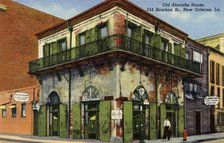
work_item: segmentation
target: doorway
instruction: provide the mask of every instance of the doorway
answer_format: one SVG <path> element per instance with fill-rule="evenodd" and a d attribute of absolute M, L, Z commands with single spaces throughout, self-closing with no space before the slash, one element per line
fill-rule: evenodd
<path fill-rule="evenodd" d="M 88 102 L 84 102 L 84 131 L 85 139 L 98 139 L 99 137 L 99 102 L 90 101 Z"/>
<path fill-rule="evenodd" d="M 195 112 L 196 114 L 196 119 L 195 117 L 196 121 L 196 123 L 195 121 L 196 125 L 196 134 L 201 134 L 201 112 L 197 111 Z"/>
<path fill-rule="evenodd" d="M 141 114 L 140 107 L 140 103 L 136 102 L 133 102 L 133 136 L 134 140 L 140 139 L 141 133 L 140 131 L 141 127 Z M 146 106 L 143 106 L 142 116 L 143 126 L 144 138 L 146 137 L 145 132 L 146 132 L 145 129 L 146 129 L 145 120 Z"/>
<path fill-rule="evenodd" d="M 176 118 L 176 112 L 172 111 L 168 111 L 166 114 L 166 118 L 167 116 L 170 121 L 171 125 L 171 130 L 170 128 L 171 133 L 172 134 L 170 135 L 175 137 L 176 135 L 176 131 L 177 133 L 176 128 L 176 120 L 177 116 Z"/>

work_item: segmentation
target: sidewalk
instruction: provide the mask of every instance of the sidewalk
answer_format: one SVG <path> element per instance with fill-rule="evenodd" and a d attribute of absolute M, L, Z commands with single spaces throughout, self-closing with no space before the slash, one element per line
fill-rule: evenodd
<path fill-rule="evenodd" d="M 10 134 L 0 134 L 0 143 L 4 141 L 9 142 L 13 142 L 32 143 L 69 143 L 73 142 L 78 143 L 89 143 L 87 142 L 96 143 L 103 143 L 98 140 L 82 139 L 67 139 L 56 137 L 43 137 L 26 135 Z M 159 143 L 163 142 L 168 143 L 191 143 L 208 141 L 213 140 L 220 139 L 224 139 L 224 133 L 211 133 L 213 134 L 208 134 L 189 136 L 187 139 L 187 141 L 183 142 L 183 137 L 171 138 L 170 141 L 162 139 L 154 140 L 145 140 L 145 143 Z M 138 143 L 139 141 L 137 140 L 135 141 L 132 142 L 134 143 Z"/>

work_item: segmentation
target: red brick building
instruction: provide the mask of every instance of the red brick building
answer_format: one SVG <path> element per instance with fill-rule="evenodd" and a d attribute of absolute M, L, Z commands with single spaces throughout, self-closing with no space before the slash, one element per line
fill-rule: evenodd
<path fill-rule="evenodd" d="M 5 133 L 33 134 L 34 114 L 33 116 L 32 104 L 33 100 L 38 101 L 39 89 L 39 84 L 35 77 L 28 75 L 28 61 L 36 59 L 38 55 L 37 48 L 38 43 L 35 34 L 54 25 L 64 21 L 64 20 L 42 12 L 28 7 L 10 0 L 0 0 L 0 64 L 1 68 L 0 73 L 0 109 L 1 114 L 0 117 L 0 133 Z"/>

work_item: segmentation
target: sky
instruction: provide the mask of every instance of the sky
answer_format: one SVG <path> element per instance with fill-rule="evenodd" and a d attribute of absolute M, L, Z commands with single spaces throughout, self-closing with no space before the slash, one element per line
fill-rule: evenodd
<path fill-rule="evenodd" d="M 224 33 L 224 0 L 128 0 L 137 5 L 145 10 L 153 9 L 153 11 L 147 11 L 150 13 L 172 25 L 188 34 L 191 38 L 196 39 L 222 33 Z M 39 10 L 50 14 L 64 19 L 68 19 L 86 10 L 105 0 L 13 0 L 25 5 Z M 184 8 L 191 9 L 193 11 L 184 11 Z M 177 7 L 180 11 L 174 11 Z M 205 9 L 208 11 L 200 11 Z M 180 4 L 178 5 L 172 5 L 174 4 Z M 164 9 L 166 11 L 160 11 Z M 166 10 L 171 9 L 172 11 Z"/>

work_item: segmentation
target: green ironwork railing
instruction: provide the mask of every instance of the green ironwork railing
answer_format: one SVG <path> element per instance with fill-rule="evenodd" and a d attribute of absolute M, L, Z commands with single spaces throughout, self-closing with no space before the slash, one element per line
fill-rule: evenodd
<path fill-rule="evenodd" d="M 96 55 L 97 54 L 101 54 L 105 52 L 120 50 L 127 51 L 138 55 L 147 57 L 153 59 L 157 61 L 171 65 L 188 70 L 193 72 L 200 73 L 201 73 L 201 64 L 197 62 L 193 62 L 189 60 L 185 59 L 181 57 L 165 51 L 158 48 L 153 47 L 144 43 L 140 41 L 129 38 L 123 35 L 113 35 L 105 38 L 101 39 L 88 43 L 84 45 L 78 46 L 61 52 L 45 57 L 32 61 L 29 64 L 29 72 L 32 73 L 41 70 L 41 69 L 57 65 L 67 63 L 65 62 L 70 62 Z"/>

